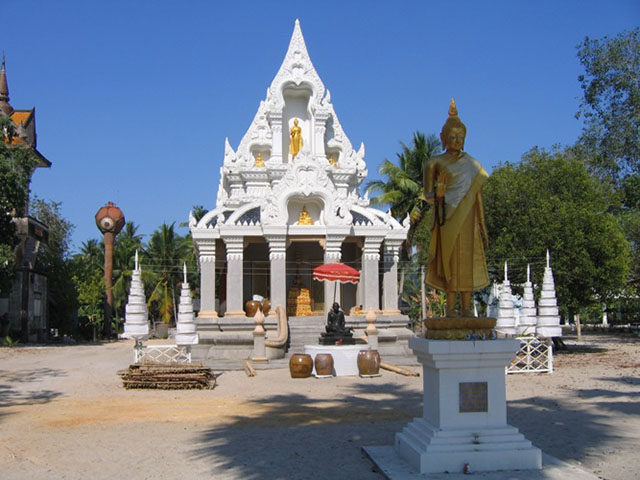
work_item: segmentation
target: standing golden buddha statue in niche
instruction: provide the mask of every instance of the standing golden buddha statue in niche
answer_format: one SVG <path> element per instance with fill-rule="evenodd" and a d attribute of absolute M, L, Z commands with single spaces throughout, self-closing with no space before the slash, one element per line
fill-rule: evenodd
<path fill-rule="evenodd" d="M 301 211 L 299 215 L 298 224 L 299 225 L 313 225 L 314 223 L 312 218 L 308 212 L 306 208 L 306 206 L 303 206 Z"/>
<path fill-rule="evenodd" d="M 330 155 L 328 161 L 334 168 L 338 168 L 338 164 L 336 160 L 334 159 L 333 155 Z"/>
<path fill-rule="evenodd" d="M 303 144 L 302 135 L 302 130 L 300 126 L 298 126 L 299 121 L 296 117 L 294 120 L 294 126 L 290 130 L 290 145 L 289 150 L 293 160 L 298 153 L 301 149 Z"/>
<path fill-rule="evenodd" d="M 262 157 L 261 151 L 260 153 L 259 151 L 255 160 L 254 166 L 263 167 L 265 166 L 265 163 Z"/>
<path fill-rule="evenodd" d="M 424 170 L 424 191 L 426 200 L 435 206 L 434 220 L 429 248 L 429 262 L 426 283 L 431 287 L 445 292 L 447 317 L 473 317 L 472 300 L 473 291 L 489 285 L 489 280 L 484 250 L 489 243 L 485 224 L 482 197 L 482 187 L 489 175 L 475 159 L 463 151 L 467 129 L 459 118 L 455 103 L 452 98 L 449 109 L 449 117 L 442 128 L 440 137 L 445 152 L 430 159 Z M 460 311 L 456 307 L 456 293 L 460 293 Z"/>

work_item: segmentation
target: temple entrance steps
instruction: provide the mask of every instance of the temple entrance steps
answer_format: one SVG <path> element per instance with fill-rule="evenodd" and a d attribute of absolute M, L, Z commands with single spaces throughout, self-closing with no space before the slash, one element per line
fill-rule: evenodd
<path fill-rule="evenodd" d="M 318 345 L 321 333 L 325 331 L 326 320 L 326 316 L 307 316 L 303 317 L 288 317 L 289 324 L 290 340 L 289 347 L 286 354 L 286 358 L 290 358 L 295 353 L 304 353 L 304 345 Z"/>

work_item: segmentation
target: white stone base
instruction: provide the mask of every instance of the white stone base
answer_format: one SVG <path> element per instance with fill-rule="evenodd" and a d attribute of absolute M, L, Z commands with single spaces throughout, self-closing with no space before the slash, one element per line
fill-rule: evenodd
<path fill-rule="evenodd" d="M 315 355 L 322 353 L 328 353 L 332 355 L 334 362 L 334 372 L 335 376 L 357 376 L 359 373 L 357 365 L 357 359 L 358 353 L 362 350 L 366 350 L 370 349 L 370 345 L 353 345 L 333 346 L 311 345 L 304 345 L 304 353 L 308 354 L 314 359 L 314 367 L 312 373 L 315 376 Z"/>
<path fill-rule="evenodd" d="M 483 341 L 448 341 L 411 338 L 409 344 L 423 366 L 424 392 L 423 418 L 416 419 L 396 435 L 395 452 L 420 473 L 460 472 L 466 463 L 475 471 L 514 470 L 541 469 L 541 451 L 533 446 L 518 430 L 506 423 L 505 367 L 519 349 L 519 341 L 514 339 L 503 339 Z"/>
<path fill-rule="evenodd" d="M 396 434 L 395 449 L 413 468 L 422 473 L 453 472 L 461 472 L 465 464 L 471 465 L 473 471 L 541 469 L 541 451 L 533 446 L 516 428 L 508 425 L 503 428 L 488 428 L 468 430 L 438 430 L 423 419 L 415 419 L 400 433 Z"/>

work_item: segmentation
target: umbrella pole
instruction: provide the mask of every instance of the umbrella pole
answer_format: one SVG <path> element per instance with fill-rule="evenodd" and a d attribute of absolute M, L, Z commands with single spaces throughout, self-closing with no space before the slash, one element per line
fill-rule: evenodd
<path fill-rule="evenodd" d="M 337 302 L 336 301 L 337 287 L 338 282 L 336 280 L 334 283 L 334 296 L 333 303 Z"/>

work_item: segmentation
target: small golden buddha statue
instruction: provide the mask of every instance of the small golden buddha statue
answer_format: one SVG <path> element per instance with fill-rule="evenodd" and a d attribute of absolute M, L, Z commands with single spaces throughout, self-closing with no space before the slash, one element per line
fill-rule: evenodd
<path fill-rule="evenodd" d="M 298 224 L 299 225 L 313 225 L 314 223 L 313 219 L 312 218 L 308 212 L 306 208 L 306 206 L 303 206 L 301 211 L 299 215 Z"/>
<path fill-rule="evenodd" d="M 302 135 L 302 130 L 300 126 L 297 126 L 299 122 L 297 118 L 294 121 L 294 126 L 290 130 L 290 146 L 289 150 L 293 160 L 300 150 L 303 144 Z"/>
<path fill-rule="evenodd" d="M 265 164 L 262 158 L 262 154 L 259 151 L 255 160 L 254 166 L 263 167 L 265 166 Z"/>
<path fill-rule="evenodd" d="M 336 168 L 338 168 L 338 164 L 335 159 L 334 161 L 333 155 L 330 155 L 329 159 L 328 160 L 331 165 Z"/>

